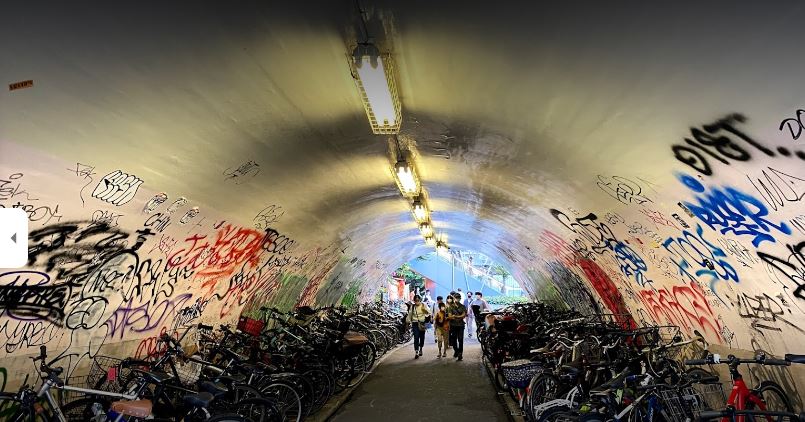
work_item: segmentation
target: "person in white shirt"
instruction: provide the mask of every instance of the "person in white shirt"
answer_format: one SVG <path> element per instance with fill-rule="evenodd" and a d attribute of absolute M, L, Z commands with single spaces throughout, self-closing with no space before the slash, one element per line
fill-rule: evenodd
<path fill-rule="evenodd" d="M 483 295 L 480 291 L 475 293 L 475 298 L 470 304 L 468 308 L 472 310 L 475 321 L 477 326 L 476 329 L 484 324 L 480 314 L 483 312 L 491 311 L 491 307 L 489 305 L 486 300 L 483 299 Z"/>
<path fill-rule="evenodd" d="M 462 303 L 463 304 L 466 297 L 464 293 L 460 287 L 459 289 L 458 287 L 457 292 L 460 296 L 460 303 Z"/>
<path fill-rule="evenodd" d="M 468 290 L 466 297 L 461 303 L 467 308 L 467 315 L 465 319 L 467 336 L 472 339 L 472 323 L 474 320 L 474 318 L 471 307 L 471 303 L 473 302 L 472 292 Z"/>

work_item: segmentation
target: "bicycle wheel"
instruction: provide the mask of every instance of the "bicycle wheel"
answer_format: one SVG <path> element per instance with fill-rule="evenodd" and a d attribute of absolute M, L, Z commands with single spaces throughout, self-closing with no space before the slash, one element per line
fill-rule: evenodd
<path fill-rule="evenodd" d="M 756 394 L 765 402 L 766 408 L 765 410 L 772 411 L 786 412 L 793 413 L 794 410 L 786 393 L 779 385 L 771 381 L 763 381 L 756 390 Z M 753 409 L 757 410 L 751 400 L 747 400 L 747 409 L 751 410 Z M 756 417 L 755 420 L 765 420 L 765 417 Z"/>
<path fill-rule="evenodd" d="M 234 411 L 237 415 L 242 417 L 249 422 L 281 422 L 282 420 L 279 410 L 275 401 L 267 398 L 249 398 L 240 401 L 234 405 Z"/>
<path fill-rule="evenodd" d="M 538 406 L 556 398 L 558 394 L 560 384 L 559 380 L 555 375 L 548 373 L 543 373 L 532 378 L 529 386 L 528 405 L 526 410 L 534 421 L 536 420 L 542 410 L 534 409 Z"/>
<path fill-rule="evenodd" d="M 264 396 L 275 401 L 280 416 L 279 420 L 285 422 L 301 421 L 304 415 L 301 398 L 299 394 L 291 384 L 279 381 L 276 381 L 261 389 Z"/>
<path fill-rule="evenodd" d="M 20 401 L 11 395 L 2 395 L 0 398 L 0 420 L 10 422 L 46 422 L 50 419 L 45 414 L 37 414 L 34 408 L 24 407 Z"/>
<path fill-rule="evenodd" d="M 313 396 L 313 405 L 310 414 L 314 413 L 321 409 L 331 396 L 333 392 L 333 381 L 331 376 L 326 371 L 319 369 L 309 369 L 302 374 L 310 383 L 314 387 Z"/>
<path fill-rule="evenodd" d="M 80 422 L 93 421 L 97 416 L 105 417 L 107 408 L 108 410 L 111 403 L 107 400 L 99 397 L 85 397 L 71 401 L 59 407 L 68 422 Z M 98 420 L 102 419 L 99 417 Z"/>
<path fill-rule="evenodd" d="M 546 410 L 546 411 L 541 414 L 539 418 L 534 422 L 552 422 L 563 421 L 568 419 L 569 415 L 572 415 L 569 407 L 565 406 L 557 406 Z"/>

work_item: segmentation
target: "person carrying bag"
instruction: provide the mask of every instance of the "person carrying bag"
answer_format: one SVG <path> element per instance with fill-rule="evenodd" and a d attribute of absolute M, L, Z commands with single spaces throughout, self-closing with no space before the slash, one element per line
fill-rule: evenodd
<path fill-rule="evenodd" d="M 408 322 L 411 322 L 415 352 L 415 359 L 418 359 L 422 354 L 422 349 L 424 345 L 424 340 L 426 329 L 426 322 L 431 322 L 431 316 L 428 307 L 423 304 L 419 295 L 414 295 L 414 302 L 408 315 Z"/>

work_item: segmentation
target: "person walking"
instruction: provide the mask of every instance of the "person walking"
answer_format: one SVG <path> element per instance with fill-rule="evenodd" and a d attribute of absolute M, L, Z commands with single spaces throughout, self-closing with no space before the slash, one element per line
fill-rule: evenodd
<path fill-rule="evenodd" d="M 438 312 L 439 310 L 439 306 L 444 303 L 443 297 L 441 296 L 437 296 L 436 301 L 433 305 L 431 309 L 431 314 L 435 316 Z M 438 337 L 433 340 L 437 343 L 438 343 Z"/>
<path fill-rule="evenodd" d="M 484 298 L 483 300 L 483 294 L 480 292 L 475 292 L 475 299 L 471 302 L 469 306 L 469 310 L 473 314 L 476 325 L 476 332 L 484 324 L 481 313 L 491 311 L 491 308 L 488 303 Z"/>
<path fill-rule="evenodd" d="M 473 300 L 473 293 L 470 291 L 468 291 L 465 298 L 462 303 L 467 310 L 467 315 L 465 320 L 467 336 L 472 339 L 472 323 L 473 317 L 472 310 L 470 307 L 470 305 Z"/>
<path fill-rule="evenodd" d="M 434 325 L 435 329 L 434 331 L 438 347 L 437 358 L 445 357 L 447 356 L 448 340 L 448 335 L 450 328 L 449 321 L 446 314 L 446 305 L 443 303 L 439 303 L 438 310 L 434 319 Z"/>
<path fill-rule="evenodd" d="M 463 361 L 463 345 L 465 325 L 465 319 L 467 315 L 466 307 L 460 302 L 460 295 L 457 294 L 452 297 L 452 307 L 448 307 L 447 311 L 450 328 L 450 337 L 454 347 L 454 357 L 459 361 Z"/>
<path fill-rule="evenodd" d="M 419 295 L 414 295 L 414 301 L 408 315 L 408 320 L 411 324 L 413 335 L 415 354 L 415 359 L 418 359 L 422 354 L 422 349 L 424 345 L 424 340 L 426 328 L 425 324 L 429 321 L 430 311 L 424 303 Z"/>

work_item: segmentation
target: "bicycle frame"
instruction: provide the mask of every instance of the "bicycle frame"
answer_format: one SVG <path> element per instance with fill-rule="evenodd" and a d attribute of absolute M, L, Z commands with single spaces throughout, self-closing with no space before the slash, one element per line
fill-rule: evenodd
<path fill-rule="evenodd" d="M 748 388 L 742 378 L 733 379 L 733 386 L 727 402 L 727 407 L 737 410 L 746 410 L 747 401 L 753 403 L 759 410 L 766 411 L 766 406 L 762 399 L 756 395 L 753 391 Z M 744 422 L 746 416 L 740 415 L 736 415 L 736 422 Z M 725 417 L 721 419 L 721 422 L 731 422 L 730 418 Z M 771 422 L 771 419 L 767 418 Z"/>
<path fill-rule="evenodd" d="M 139 396 L 104 391 L 70 386 L 65 385 L 59 386 L 52 380 L 46 379 L 43 383 L 37 394 L 38 399 L 45 398 L 53 411 L 55 416 L 59 422 L 66 422 L 66 418 L 62 412 L 60 407 L 57 402 L 53 397 L 51 393 L 51 389 L 55 388 L 59 390 L 78 392 L 88 394 L 115 398 L 129 400 L 137 400 Z"/>

